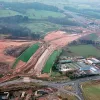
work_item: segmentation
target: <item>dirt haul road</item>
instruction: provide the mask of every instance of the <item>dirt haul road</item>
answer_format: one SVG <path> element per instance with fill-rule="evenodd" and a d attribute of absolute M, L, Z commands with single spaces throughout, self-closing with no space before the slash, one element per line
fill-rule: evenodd
<path fill-rule="evenodd" d="M 64 47 L 65 45 L 69 45 L 67 44 L 82 37 L 88 35 L 87 33 L 82 35 L 76 35 L 78 34 L 69 35 L 64 33 L 66 32 L 59 31 L 57 32 L 52 32 L 52 33 L 47 35 L 44 39 L 45 43 L 44 41 L 44 45 L 39 48 L 36 52 L 24 66 L 22 66 L 19 68 L 15 70 L 14 69 L 14 73 L 17 73 L 13 75 L 15 76 L 19 74 L 18 73 L 26 74 L 27 73 L 31 73 L 29 74 L 33 73 L 33 75 L 41 76 L 40 75 L 42 70 L 46 62 L 49 58 L 49 57 L 52 53 L 54 50 Z M 4 81 L 6 80 L 2 80 L 2 82 Z M 6 81 L 8 78 L 7 76 L 7 78 Z M 1 83 L 1 79 L 0 81 Z"/>
<path fill-rule="evenodd" d="M 16 68 L 14 71 L 14 73 L 27 73 L 32 69 L 33 69 L 38 60 L 45 50 L 46 49 L 46 45 L 44 43 L 35 53 L 34 55 L 33 53 L 33 55 L 26 64 L 25 64 L 19 68 Z"/>
<path fill-rule="evenodd" d="M 49 58 L 49 57 L 53 52 L 55 50 L 63 47 L 67 45 L 71 42 L 80 38 L 87 35 L 87 33 L 85 34 L 79 35 L 75 34 L 69 35 L 70 34 L 65 34 L 65 32 L 60 31 L 59 30 L 57 34 L 57 32 L 52 32 L 52 33 L 47 35 L 44 39 L 47 43 L 48 42 L 50 46 L 48 48 L 43 54 L 40 58 L 35 67 L 34 68 L 35 71 L 37 75 L 41 75 L 41 72 L 46 62 Z"/>
<path fill-rule="evenodd" d="M 74 40 L 76 40 L 85 35 L 87 34 L 80 35 L 74 34 L 73 35 L 63 34 L 66 32 L 58 31 L 58 33 L 56 32 L 52 32 L 52 33 L 47 35 L 44 39 L 46 42 L 47 43 L 50 45 L 41 56 L 37 62 L 34 68 L 35 74 L 38 76 L 42 75 L 41 74 L 41 72 L 46 62 L 49 58 L 49 57 L 53 52 L 55 50 L 63 47 Z"/>
<path fill-rule="evenodd" d="M 56 48 L 55 46 L 51 45 L 44 51 L 44 52 L 39 59 L 36 64 L 34 68 L 34 73 L 35 71 L 36 76 L 40 76 L 41 74 L 41 72 L 45 64 L 49 57 L 53 52 Z"/>

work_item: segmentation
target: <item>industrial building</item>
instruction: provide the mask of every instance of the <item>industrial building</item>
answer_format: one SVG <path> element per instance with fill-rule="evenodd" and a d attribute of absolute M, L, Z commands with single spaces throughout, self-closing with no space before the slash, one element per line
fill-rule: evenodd
<path fill-rule="evenodd" d="M 81 59 L 83 58 L 79 59 L 79 57 L 76 61 L 76 59 L 71 57 L 71 59 L 67 58 L 69 59 L 62 59 L 64 60 L 61 59 L 58 61 L 57 68 L 59 72 L 65 72 L 63 73 L 67 72 L 66 73 L 70 71 L 75 72 L 77 72 L 77 74 L 81 75 L 85 74 L 83 75 L 93 75 L 100 74 L 100 68 L 99 68 L 95 65 L 100 63 L 100 61 L 98 59 L 94 58 L 89 58 L 83 59 L 85 58 Z"/>

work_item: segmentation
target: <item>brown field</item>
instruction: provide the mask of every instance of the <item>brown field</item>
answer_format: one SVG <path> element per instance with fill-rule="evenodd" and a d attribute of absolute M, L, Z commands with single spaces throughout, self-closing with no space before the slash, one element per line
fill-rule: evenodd
<path fill-rule="evenodd" d="M 48 35 L 44 37 L 44 41 L 45 41 L 36 52 L 25 65 L 25 62 L 24 65 L 21 61 L 18 65 L 17 68 L 13 70 L 13 73 L 14 75 L 11 74 L 10 76 L 6 76 L 1 79 L 0 78 L 0 82 L 3 82 L 11 79 L 17 76 L 22 73 L 24 74 L 22 75 L 25 75 L 29 73 L 29 75 L 37 76 L 37 77 L 41 75 L 41 72 L 46 62 L 49 57 L 53 52 L 53 51 L 63 47 L 67 45 L 74 40 L 80 39 L 79 38 L 84 36 L 90 33 L 82 34 L 83 35 L 74 34 L 68 34 L 62 31 L 57 31 L 55 32 L 49 33 Z M 28 40 L 28 42 L 24 41 L 12 41 L 6 40 L 8 41 L 0 41 L 1 45 L 2 45 L 1 48 L 0 54 L 2 55 L 0 59 L 1 59 L 1 62 L 4 57 L 5 61 L 13 62 L 15 58 L 11 57 L 8 58 L 8 56 L 4 55 L 3 52 L 6 47 L 11 46 L 18 46 L 26 43 L 30 43 Z M 35 43 L 33 42 L 35 41 L 31 42 L 32 43 Z M 20 65 L 21 64 L 23 65 Z M 44 76 L 45 78 L 45 75 Z"/>
<path fill-rule="evenodd" d="M 4 51 L 7 47 L 14 46 L 19 46 L 23 44 L 32 43 L 29 41 L 30 42 L 26 41 L 28 42 L 24 41 L 20 41 L 22 42 L 16 40 L 12 41 L 14 40 L 0 40 L 0 62 L 9 62 L 10 63 L 14 61 L 15 59 L 15 58 L 10 56 L 4 55 Z"/>
<path fill-rule="evenodd" d="M 64 86 L 64 89 L 68 91 L 74 91 L 74 88 L 71 86 Z"/>
<path fill-rule="evenodd" d="M 67 35 L 63 33 L 66 33 L 62 31 L 57 31 L 55 33 L 55 31 L 50 33 L 44 37 L 44 41 L 48 42 L 62 37 L 66 36 Z"/>
<path fill-rule="evenodd" d="M 76 100 L 78 99 L 74 96 L 63 92 L 61 92 L 59 93 L 62 98 L 68 98 L 66 99 L 64 100 Z"/>
<path fill-rule="evenodd" d="M 67 36 L 69 35 L 65 36 L 59 39 L 51 41 L 51 44 L 54 44 L 58 47 L 63 47 L 67 45 L 69 45 L 67 44 L 75 40 L 77 40 L 80 36 L 79 35 L 73 36 Z"/>
<path fill-rule="evenodd" d="M 3 63 L 8 65 L 6 66 L 2 66 L 1 65 L 0 70 L 1 75 L 3 72 L 3 74 L 7 72 L 9 69 L 10 71 L 10 66 L 12 65 L 16 58 L 12 56 L 8 55 L 6 55 L 4 54 L 4 50 L 8 47 L 13 47 L 22 46 L 20 45 L 31 43 L 30 41 L 26 41 L 14 40 L 15 41 L 11 40 L 0 40 L 0 63 Z M 18 66 L 19 65 L 23 65 L 23 62 L 19 62 Z M 34 41 L 33 40 L 33 42 L 34 42 Z"/>
<path fill-rule="evenodd" d="M 76 40 L 82 36 L 83 35 L 72 34 L 68 34 L 62 31 L 55 31 L 57 32 L 53 32 L 49 34 L 46 36 L 45 35 L 44 41 L 49 42 L 49 44 L 53 45 L 57 47 L 63 47 L 67 45 L 69 44 L 67 43 L 73 42 L 71 41 Z"/>

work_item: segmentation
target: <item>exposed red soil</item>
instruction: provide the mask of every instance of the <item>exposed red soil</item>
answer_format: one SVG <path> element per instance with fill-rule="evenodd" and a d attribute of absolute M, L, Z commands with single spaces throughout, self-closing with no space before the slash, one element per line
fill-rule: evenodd
<path fill-rule="evenodd" d="M 0 63 L 0 74 L 4 74 L 8 72 L 9 68 L 9 64 L 4 63 Z"/>
<path fill-rule="evenodd" d="M 28 73 L 30 71 L 28 70 L 34 69 L 34 67 L 37 62 L 37 61 L 40 57 L 46 48 L 44 44 L 43 46 L 39 48 L 36 52 L 30 59 L 26 64 L 19 67 L 16 67 L 15 71 L 14 69 L 14 73 L 18 73 L 23 72 Z M 33 73 L 33 72 L 32 71 L 32 73 Z"/>
<path fill-rule="evenodd" d="M 86 35 L 90 33 L 85 33 L 81 35 L 73 34 L 72 35 L 66 34 L 62 31 L 55 31 L 57 32 L 53 32 L 47 35 L 44 39 L 45 42 L 41 45 L 41 46 L 36 52 L 30 59 L 26 64 L 23 64 L 23 62 L 20 62 L 18 67 L 13 71 L 14 73 L 12 74 L 15 74 L 11 76 L 7 76 L 1 79 L 0 81 L 3 82 L 6 80 L 9 80 L 14 77 L 18 76 L 18 74 L 25 74 L 29 73 L 37 76 L 38 73 L 40 77 L 40 73 L 43 67 L 43 66 L 49 57 L 51 53 L 55 50 L 63 47 L 74 40 L 76 40 L 81 37 Z M 10 45 L 14 45 L 14 43 L 16 44 L 16 42 L 12 42 L 11 42 L 12 44 Z M 47 75 L 44 75 L 44 77 L 47 77 Z M 8 45 L 7 43 L 4 44 Z M 5 48 L 5 47 L 6 46 L 2 47 Z M 43 60 L 40 60 L 42 59 L 43 57 Z M 18 45 L 21 43 L 17 44 Z M 40 57 L 41 59 L 39 59 Z M 21 67 L 20 65 L 21 63 Z"/>
<path fill-rule="evenodd" d="M 17 41 L 7 40 L 0 40 L 0 62 L 9 62 L 10 63 L 14 61 L 16 59 L 14 57 L 10 56 L 4 55 L 4 51 L 7 47 L 14 46 L 19 46 L 23 44 L 31 43 L 32 42 L 28 42 L 24 41 L 20 42 L 16 40 Z"/>
<path fill-rule="evenodd" d="M 62 31 L 57 31 L 55 33 L 55 31 L 50 33 L 44 37 L 44 41 L 48 42 L 62 37 L 66 36 L 67 35 L 63 33 L 66 33 Z"/>
<path fill-rule="evenodd" d="M 10 71 L 10 68 L 14 62 L 16 58 L 12 56 L 8 55 L 6 55 L 4 54 L 4 50 L 9 47 L 16 47 L 20 46 L 24 44 L 35 43 L 35 41 L 29 42 L 31 41 L 26 41 L 16 40 L 12 41 L 14 40 L 0 40 L 0 62 L 6 64 L 7 62 L 8 66 L 3 65 L 5 66 L 0 66 L 0 74 L 2 71 L 3 74 L 7 72 L 9 69 Z M 23 65 L 25 63 L 20 61 L 17 66 L 19 66 L 19 67 Z"/>
<path fill-rule="evenodd" d="M 77 35 L 75 36 L 65 36 L 59 39 L 51 41 L 50 45 L 51 44 L 52 44 L 58 47 L 62 47 L 66 46 L 66 45 L 74 40 L 76 40 L 81 36 Z"/>
<path fill-rule="evenodd" d="M 46 36 L 45 35 L 44 41 L 49 42 L 49 44 L 54 45 L 57 47 L 63 47 L 69 43 L 73 41 L 78 39 L 79 38 L 88 34 L 90 34 L 90 31 L 86 31 L 86 32 L 80 35 L 81 34 L 68 34 L 62 31 L 55 31 L 57 32 L 53 32 L 49 34 Z"/>
<path fill-rule="evenodd" d="M 16 66 L 16 70 L 18 69 L 22 69 L 20 68 L 22 67 L 27 63 L 20 60 Z"/>
<path fill-rule="evenodd" d="M 40 78 L 49 78 L 50 76 L 51 75 L 44 73 L 45 74 L 41 74 L 40 76 L 37 77 Z"/>

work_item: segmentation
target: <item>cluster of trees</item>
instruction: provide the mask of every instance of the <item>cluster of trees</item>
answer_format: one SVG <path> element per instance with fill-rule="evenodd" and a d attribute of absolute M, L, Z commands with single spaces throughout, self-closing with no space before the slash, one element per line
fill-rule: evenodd
<path fill-rule="evenodd" d="M 50 5 L 48 5 L 41 3 L 36 2 L 32 3 L 23 3 L 17 2 L 13 2 L 5 3 L 7 2 L 2 2 L 2 4 L 7 8 L 11 8 L 9 9 L 22 13 L 26 13 L 24 12 L 28 9 L 32 9 L 41 10 L 53 11 L 57 12 L 60 11 L 57 7 Z"/>
<path fill-rule="evenodd" d="M 78 15 L 80 15 L 90 18 L 95 18 L 100 19 L 100 13 L 99 15 L 100 9 L 78 9 L 77 7 L 65 6 L 64 9 L 67 10 L 78 13 Z"/>
<path fill-rule="evenodd" d="M 1 23 L 6 23 L 4 22 L 9 23 L 17 23 L 26 22 L 30 19 L 26 16 L 18 15 L 14 15 L 16 16 L 5 17 L 1 17 L 0 20 Z"/>
<path fill-rule="evenodd" d="M 63 26 L 63 29 L 62 27 L 61 31 L 65 31 L 71 33 L 82 33 L 82 30 L 79 30 L 69 29 Z"/>
<path fill-rule="evenodd" d="M 65 17 L 63 18 L 56 18 L 49 16 L 51 17 L 48 17 L 47 21 L 57 24 L 66 25 L 75 26 L 79 26 L 79 23 L 78 23 L 74 21 L 72 21 Z"/>
<path fill-rule="evenodd" d="M 79 13 L 94 12 L 95 12 L 99 13 L 100 11 L 100 9 L 87 9 L 89 8 L 85 9 L 87 8 L 83 9 L 79 9 L 76 7 L 69 6 L 65 6 L 64 9 L 74 12 Z"/>
<path fill-rule="evenodd" d="M 26 27 L 24 28 L 20 26 L 19 26 L 16 24 L 3 24 L 5 25 L 0 25 L 0 34 L 10 35 L 9 36 L 8 38 L 17 39 L 21 38 L 28 39 L 39 39 L 40 37 L 40 35 L 38 34 L 36 34 L 32 32 L 27 28 Z"/>
<path fill-rule="evenodd" d="M 87 77 L 94 76 L 96 76 L 96 74 L 76 74 L 76 72 L 67 72 L 66 75 L 68 77 L 71 79 L 75 79 Z"/>
<path fill-rule="evenodd" d="M 88 40 L 83 39 L 85 40 L 81 39 L 80 39 L 78 40 L 76 42 L 76 40 L 70 43 L 69 45 L 73 45 L 86 44 L 99 45 L 100 45 L 100 41 Z"/>

